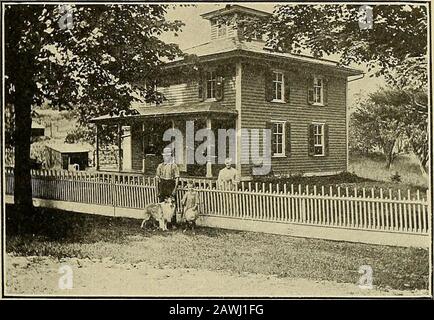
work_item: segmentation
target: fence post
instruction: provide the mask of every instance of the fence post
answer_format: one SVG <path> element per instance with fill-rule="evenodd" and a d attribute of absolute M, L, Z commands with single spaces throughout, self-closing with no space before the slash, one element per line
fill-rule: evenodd
<path fill-rule="evenodd" d="M 299 195 L 301 196 L 300 200 L 301 217 L 301 221 L 304 222 L 306 222 L 306 202 L 305 204 L 306 199 L 305 197 L 301 197 L 305 194 L 301 192 L 301 185 L 299 185 Z"/>
<path fill-rule="evenodd" d="M 422 206 L 420 204 L 421 200 L 420 197 L 420 193 L 418 189 L 416 193 L 416 198 L 418 202 L 417 211 L 418 222 L 418 226 L 417 231 L 420 232 L 423 230 L 422 223 Z"/>
<path fill-rule="evenodd" d="M 432 198 L 430 201 L 430 194 L 429 187 L 426 191 L 426 205 L 427 211 L 426 209 L 427 215 L 427 227 L 425 231 L 429 233 L 431 232 L 432 228 Z"/>

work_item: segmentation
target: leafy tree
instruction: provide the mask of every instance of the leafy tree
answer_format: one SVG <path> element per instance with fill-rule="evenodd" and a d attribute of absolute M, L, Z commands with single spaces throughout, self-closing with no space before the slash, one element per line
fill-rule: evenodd
<path fill-rule="evenodd" d="M 412 150 L 418 158 L 424 171 L 427 172 L 427 164 L 429 159 L 427 130 L 428 126 L 428 121 L 427 114 L 414 107 L 415 101 L 420 101 L 426 104 L 427 100 L 427 95 L 422 92 L 412 92 L 403 90 L 387 88 L 388 89 L 381 89 L 369 95 L 367 99 L 363 100 L 359 100 L 357 107 L 350 120 L 350 132 L 354 133 L 349 137 L 356 140 L 350 143 L 355 144 L 367 148 L 378 147 L 383 151 L 387 158 L 387 167 L 389 168 L 398 150 L 396 143 L 401 139 L 406 139 L 412 147 Z"/>
<path fill-rule="evenodd" d="M 259 31 L 268 35 L 268 45 L 276 50 L 297 53 L 307 50 L 316 57 L 333 54 L 340 54 L 340 62 L 345 65 L 352 63 L 365 63 L 375 76 L 384 76 L 390 85 L 399 85 L 399 87 L 409 87 L 421 90 L 426 90 L 428 74 L 427 69 L 427 7 L 423 5 L 370 5 L 373 9 L 373 29 L 363 29 L 359 28 L 360 5 L 346 4 L 315 5 L 307 4 L 276 5 L 273 16 L 266 20 L 249 22 L 240 21 L 246 25 L 247 36 Z"/>
<path fill-rule="evenodd" d="M 381 90 L 371 95 L 371 98 L 374 103 L 378 105 L 388 105 L 393 107 L 393 112 L 397 115 L 404 124 L 404 132 L 412 148 L 412 150 L 419 159 L 423 171 L 427 172 L 427 166 L 429 159 L 428 128 L 428 115 L 424 108 L 419 107 L 428 105 L 428 97 L 425 92 L 410 90 L 388 89 L 386 90 Z"/>
<path fill-rule="evenodd" d="M 369 134 L 365 134 L 365 127 L 359 123 L 360 118 L 357 113 L 350 117 L 349 126 L 349 148 L 351 152 L 362 153 L 368 155 L 373 151 L 376 145 L 375 137 Z"/>
<path fill-rule="evenodd" d="M 14 193 L 16 205 L 23 207 L 22 213 L 31 212 L 32 205 L 29 163 L 30 155 L 31 115 L 32 106 L 40 106 L 45 100 L 53 107 L 78 109 L 81 123 L 85 122 L 91 117 L 110 112 L 128 111 L 132 101 L 140 99 L 153 100 L 152 88 L 143 88 L 140 84 L 147 80 L 154 81 L 161 72 L 162 61 L 172 59 L 182 53 L 176 45 L 163 43 L 158 37 L 164 32 L 178 32 L 183 24 L 179 21 L 170 22 L 164 19 L 168 5 L 78 5 L 69 7 L 68 16 L 63 8 L 55 5 L 33 5 L 15 4 L 5 6 L 5 50 L 6 102 L 14 106 L 15 124 L 15 188 Z"/>

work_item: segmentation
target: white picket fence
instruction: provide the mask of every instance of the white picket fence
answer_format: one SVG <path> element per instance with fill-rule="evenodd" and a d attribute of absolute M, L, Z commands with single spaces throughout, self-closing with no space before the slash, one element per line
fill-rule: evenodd
<path fill-rule="evenodd" d="M 408 190 L 406 195 L 402 195 L 401 191 L 365 190 L 332 188 L 271 184 L 241 183 L 233 190 L 218 190 L 213 180 L 194 179 L 201 201 L 201 214 L 239 219 L 326 226 L 351 229 L 426 234 L 430 233 L 430 223 L 432 218 L 428 202 L 429 192 L 424 199 L 418 191 L 414 198 Z M 50 170 L 32 171 L 32 190 L 34 198 L 47 199 L 108 206 L 139 209 L 150 203 L 156 202 L 157 196 L 155 180 L 141 175 L 111 173 L 65 172 Z M 14 179 L 12 169 L 6 168 L 6 194 L 13 194 Z M 179 202 L 185 192 L 186 179 L 182 179 L 177 198 Z"/>

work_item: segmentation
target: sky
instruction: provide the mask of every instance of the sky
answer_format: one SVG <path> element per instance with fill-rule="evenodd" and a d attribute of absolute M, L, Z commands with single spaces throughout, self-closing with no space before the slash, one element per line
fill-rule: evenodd
<path fill-rule="evenodd" d="M 177 7 L 169 9 L 167 15 L 167 19 L 172 20 L 182 20 L 185 24 L 178 36 L 176 37 L 171 34 L 166 34 L 162 37 L 164 41 L 175 43 L 179 45 L 182 50 L 188 48 L 210 41 L 210 32 L 209 21 L 201 17 L 200 15 L 211 11 L 223 8 L 227 3 L 222 4 L 214 3 L 204 3 L 189 7 Z M 366 73 L 364 78 L 360 80 L 354 81 L 348 83 L 348 90 L 349 106 L 353 105 L 354 101 L 359 94 L 364 95 L 375 90 L 380 86 L 385 86 L 383 78 L 370 77 L 368 72 L 366 66 L 362 65 L 349 65 Z M 273 3 L 252 3 L 246 2 L 241 5 L 248 7 L 272 13 L 274 5 Z M 326 58 L 337 61 L 340 57 L 335 55 Z"/>

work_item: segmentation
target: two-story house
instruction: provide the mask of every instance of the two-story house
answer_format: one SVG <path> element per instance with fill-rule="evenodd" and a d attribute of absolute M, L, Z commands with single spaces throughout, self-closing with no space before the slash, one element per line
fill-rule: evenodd
<path fill-rule="evenodd" d="M 262 17 L 270 14 L 237 5 L 229 5 L 222 9 L 203 14 L 202 18 L 209 20 L 211 31 L 211 41 L 186 50 L 185 53 L 195 55 L 201 66 L 197 73 L 187 75 L 183 68 L 192 61 L 185 59 L 169 62 L 166 67 L 168 77 L 158 89 L 167 99 L 159 106 L 136 106 L 138 114 L 129 116 L 103 116 L 93 120 L 97 125 L 114 124 L 131 127 L 130 145 L 124 146 L 122 155 L 129 168 L 122 167 L 123 161 L 119 161 L 121 170 L 143 171 L 154 175 L 156 165 L 161 159 L 160 154 L 167 141 L 162 141 L 163 133 L 167 128 L 177 128 L 186 134 L 186 120 L 194 121 L 194 130 L 209 128 L 217 133 L 218 129 L 233 128 L 236 133 L 236 150 L 228 150 L 228 156 L 233 157 L 236 168 L 243 179 L 251 179 L 254 163 L 241 162 L 244 148 L 248 141 L 241 140 L 240 129 L 271 129 L 271 169 L 273 173 L 284 174 L 298 173 L 324 175 L 347 170 L 348 150 L 348 134 L 347 85 L 348 77 L 360 75 L 361 71 L 339 66 L 336 62 L 300 55 L 270 51 L 265 47 L 266 43 L 258 34 L 257 40 L 243 40 L 243 33 L 237 22 L 241 16 Z M 185 175 L 215 177 L 221 165 L 210 162 L 204 165 L 190 164 L 180 164 Z M 262 148 L 262 142 L 256 148 Z"/>

